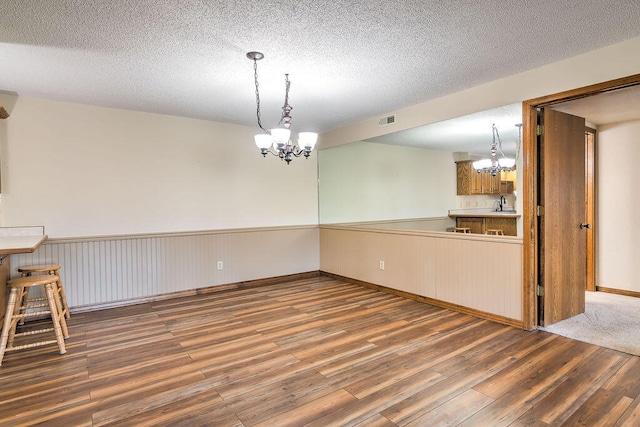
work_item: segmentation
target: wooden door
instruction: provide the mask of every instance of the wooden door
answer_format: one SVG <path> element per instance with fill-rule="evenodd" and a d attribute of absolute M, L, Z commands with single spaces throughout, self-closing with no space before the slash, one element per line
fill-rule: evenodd
<path fill-rule="evenodd" d="M 546 326 L 584 312 L 585 304 L 586 262 L 586 234 L 583 224 L 585 220 L 585 119 L 546 108 L 541 111 L 540 120 L 543 129 L 539 146 L 539 203 L 540 208 L 539 227 L 539 283 L 542 288 L 539 303 L 539 323 Z"/>

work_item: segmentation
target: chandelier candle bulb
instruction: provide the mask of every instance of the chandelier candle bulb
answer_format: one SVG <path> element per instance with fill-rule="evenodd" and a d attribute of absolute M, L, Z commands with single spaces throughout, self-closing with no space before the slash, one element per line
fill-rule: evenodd
<path fill-rule="evenodd" d="M 315 146 L 316 142 L 317 142 L 318 134 L 313 132 L 300 132 L 298 142 L 299 147 L 306 149 L 304 150 L 312 151 Z"/>
<path fill-rule="evenodd" d="M 266 134 L 259 134 L 254 136 L 255 140 L 256 146 L 262 150 L 266 150 L 271 147 L 272 143 L 272 139 L 271 135 L 264 133 Z M 263 155 L 266 155 L 266 152 L 263 152 Z"/>

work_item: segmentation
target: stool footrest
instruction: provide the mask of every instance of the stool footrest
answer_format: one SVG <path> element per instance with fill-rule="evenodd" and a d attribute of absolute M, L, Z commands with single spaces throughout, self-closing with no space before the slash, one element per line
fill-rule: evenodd
<path fill-rule="evenodd" d="M 49 307 L 49 304 L 47 303 L 37 303 L 39 304 L 35 304 L 25 305 L 21 306 L 20 309 L 31 309 L 36 308 Z"/>
<path fill-rule="evenodd" d="M 45 328 L 43 329 L 35 330 L 31 331 L 27 331 L 23 332 L 15 333 L 14 336 L 27 336 L 50 332 L 54 331 L 54 328 Z"/>
<path fill-rule="evenodd" d="M 25 344 L 16 346 L 8 347 L 4 350 L 7 351 L 12 351 L 26 349 L 33 348 L 46 345 L 55 344 L 58 342 L 55 340 L 50 340 L 48 341 L 43 341 L 35 343 Z M 60 354 L 66 354 L 66 349 L 64 352 L 60 352 Z"/>
<path fill-rule="evenodd" d="M 15 318 L 23 318 L 30 317 L 39 316 L 47 314 L 51 314 L 51 311 L 49 310 L 43 310 L 45 311 L 40 311 L 24 313 L 19 314 L 12 316 Z"/>

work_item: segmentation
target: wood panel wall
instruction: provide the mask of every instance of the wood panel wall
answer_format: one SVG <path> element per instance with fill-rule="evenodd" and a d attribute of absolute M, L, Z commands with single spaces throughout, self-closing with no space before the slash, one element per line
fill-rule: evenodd
<path fill-rule="evenodd" d="M 21 266 L 44 263 L 56 263 L 62 265 L 61 275 L 69 305 L 75 307 L 108 305 L 113 302 L 130 300 L 200 288 L 318 270 L 319 246 L 318 226 L 275 227 L 255 229 L 221 230 L 201 232 L 70 239 L 54 239 L 46 241 L 35 253 L 11 256 L 12 277 L 18 277 L 17 268 Z M 217 270 L 217 261 L 223 261 L 223 270 Z"/>
<path fill-rule="evenodd" d="M 352 227 L 320 226 L 320 270 L 326 272 L 458 305 L 521 322 L 522 318 L 522 239 L 505 236 L 494 237 L 490 236 L 366 229 Z M 384 261 L 384 270 L 380 269 L 379 261 Z"/>

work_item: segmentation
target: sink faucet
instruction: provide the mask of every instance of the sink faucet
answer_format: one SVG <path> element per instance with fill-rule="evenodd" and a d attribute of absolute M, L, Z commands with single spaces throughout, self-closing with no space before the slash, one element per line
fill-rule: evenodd
<path fill-rule="evenodd" d="M 507 203 L 506 200 L 505 196 L 500 196 L 499 206 L 498 209 L 495 210 L 499 211 L 503 211 L 503 210 Z"/>

